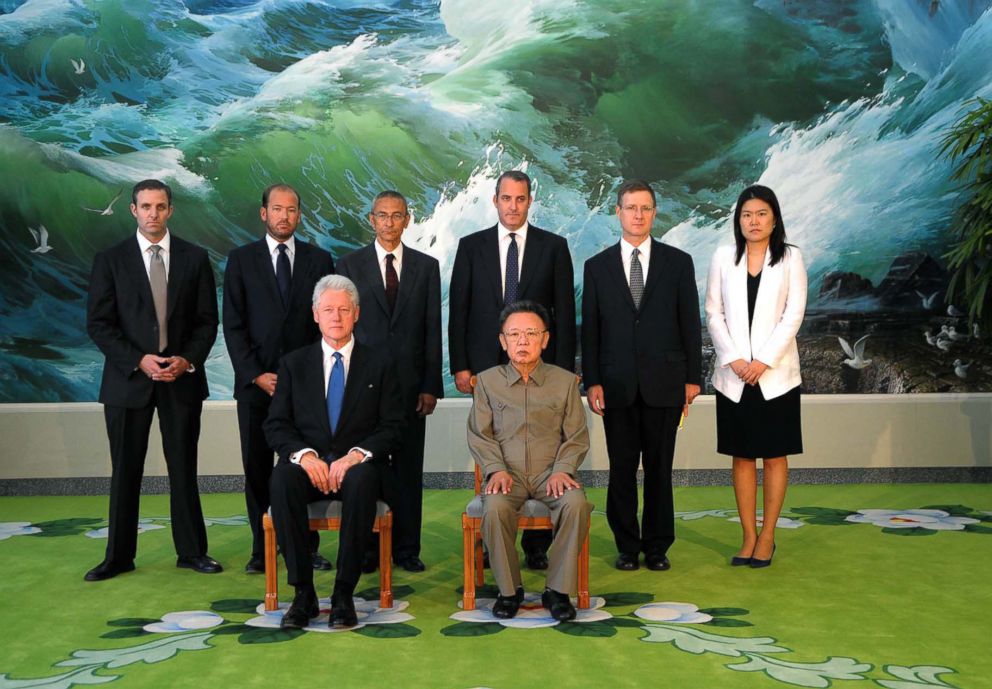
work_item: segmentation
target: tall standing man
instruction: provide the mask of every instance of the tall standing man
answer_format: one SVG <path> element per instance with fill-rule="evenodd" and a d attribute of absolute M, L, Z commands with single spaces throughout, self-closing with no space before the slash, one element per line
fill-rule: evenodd
<path fill-rule="evenodd" d="M 426 417 L 434 412 L 438 398 L 443 397 L 441 362 L 440 270 L 438 260 L 401 243 L 401 236 L 411 220 L 405 198 L 396 191 L 383 191 L 375 197 L 369 217 L 375 236 L 373 243 L 341 258 L 338 263 L 338 273 L 351 279 L 357 285 L 362 305 L 362 316 L 355 328 L 355 339 L 374 349 L 391 352 L 397 368 L 406 420 L 406 431 L 391 460 L 390 468 L 395 490 L 393 545 L 394 561 L 409 572 L 420 572 L 426 568 L 420 557 L 421 542 L 423 470 Z"/>
<path fill-rule="evenodd" d="M 313 289 L 320 277 L 334 272 L 333 260 L 329 252 L 296 239 L 294 234 L 301 216 L 300 195 L 290 186 L 282 183 L 269 186 L 262 192 L 260 216 L 266 230 L 264 238 L 233 250 L 229 255 L 224 276 L 223 323 L 226 344 L 235 374 L 234 394 L 236 398 L 242 459 L 245 476 L 245 499 L 252 535 L 251 557 L 245 567 L 247 573 L 264 573 L 264 539 L 261 519 L 269 506 L 269 483 L 274 463 L 274 452 L 266 441 L 262 427 L 276 388 L 278 362 L 282 355 L 318 340 L 321 335 L 312 318 L 311 299 Z M 314 569 L 331 569 L 331 564 L 317 551 L 318 537 L 314 531 L 311 536 Z"/>
<path fill-rule="evenodd" d="M 474 374 L 508 361 L 499 341 L 499 316 L 504 306 L 523 300 L 531 300 L 543 306 L 549 313 L 550 338 L 545 352 L 547 361 L 570 371 L 574 370 L 576 331 L 572 260 L 565 239 L 528 224 L 528 212 L 532 202 L 530 177 L 521 171 L 506 171 L 498 178 L 493 203 L 500 219 L 497 225 L 463 237 L 459 242 L 453 267 L 449 293 L 449 320 L 448 333 L 450 366 L 458 391 L 472 395 L 471 379 Z M 551 541 L 550 534 L 542 531 L 525 531 L 522 540 L 527 566 L 532 569 L 546 569 L 548 565 L 547 551 Z"/>
<path fill-rule="evenodd" d="M 134 570 L 141 483 L 153 415 L 157 410 L 170 486 L 170 513 L 178 566 L 204 573 L 222 572 L 221 565 L 207 555 L 207 541 L 197 484 L 197 451 L 202 403 L 209 393 L 203 365 L 216 338 L 218 321 L 215 282 L 206 251 L 169 233 L 167 223 L 173 212 L 171 188 L 151 178 L 133 186 L 130 209 L 137 222 L 137 234 L 96 255 L 90 282 L 87 309 L 87 332 L 105 356 L 99 400 L 103 403 L 112 464 L 108 539 L 104 561 L 86 573 L 85 581 L 101 581 Z"/>
<path fill-rule="evenodd" d="M 671 477 L 676 435 L 681 418 L 700 391 L 702 354 L 699 304 L 692 260 L 688 254 L 652 239 L 650 234 L 656 212 L 655 192 L 642 180 L 624 182 L 618 192 L 616 210 L 622 229 L 621 240 L 585 262 L 582 314 L 583 373 L 590 410 L 603 417 L 610 468 L 606 511 L 618 551 L 616 567 L 621 570 L 637 570 L 641 551 L 650 570 L 667 570 L 671 565 L 666 553 L 674 541 L 674 512 Z M 644 508 L 640 528 L 637 517 L 638 499 L 636 473 L 640 463 L 644 472 Z"/>

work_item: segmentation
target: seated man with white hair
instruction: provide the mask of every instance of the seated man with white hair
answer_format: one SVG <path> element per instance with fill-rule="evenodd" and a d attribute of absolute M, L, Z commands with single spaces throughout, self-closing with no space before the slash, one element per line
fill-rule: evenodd
<path fill-rule="evenodd" d="M 276 390 L 264 428 L 267 442 L 280 456 L 271 478 L 271 508 L 277 539 L 286 562 L 289 583 L 296 588 L 294 600 L 282 619 L 282 627 L 303 628 L 320 612 L 314 587 L 308 518 L 308 502 L 333 499 L 343 501 L 335 583 L 331 599 L 330 626 L 353 626 L 358 622 L 352 596 L 361 574 L 361 564 L 376 516 L 376 502 L 382 492 L 381 472 L 402 435 L 404 411 L 396 373 L 389 357 L 355 341 L 352 333 L 359 316 L 359 294 L 354 284 L 344 276 L 327 275 L 316 284 L 313 295 L 313 314 L 323 339 L 286 355 L 280 363 Z"/>
<path fill-rule="evenodd" d="M 509 363 L 487 369 L 478 375 L 468 425 L 468 447 L 486 478 L 483 500 L 482 535 L 490 555 L 491 568 L 500 591 L 492 611 L 497 618 L 515 617 L 524 594 L 515 542 L 519 507 L 529 498 L 543 501 L 550 510 L 554 526 L 549 568 L 542 603 L 557 621 L 573 620 L 577 613 L 568 596 L 577 587 L 577 555 L 585 537 L 592 508 L 575 476 L 589 449 L 589 438 L 575 374 L 541 360 L 541 354 L 549 340 L 547 310 L 533 301 L 520 301 L 505 307 L 500 315 L 500 342 L 509 357 Z"/>

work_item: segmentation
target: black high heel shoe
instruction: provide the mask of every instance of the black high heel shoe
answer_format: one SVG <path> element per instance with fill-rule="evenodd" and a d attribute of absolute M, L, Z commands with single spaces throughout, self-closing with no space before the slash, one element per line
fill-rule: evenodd
<path fill-rule="evenodd" d="M 765 560 L 760 559 L 752 557 L 749 566 L 752 568 L 762 568 L 770 566 L 777 546 L 773 544 L 772 556 Z"/>
<path fill-rule="evenodd" d="M 730 562 L 730 565 L 736 567 L 743 566 L 747 566 L 751 564 L 753 560 L 753 556 L 749 557 L 733 556 Z"/>

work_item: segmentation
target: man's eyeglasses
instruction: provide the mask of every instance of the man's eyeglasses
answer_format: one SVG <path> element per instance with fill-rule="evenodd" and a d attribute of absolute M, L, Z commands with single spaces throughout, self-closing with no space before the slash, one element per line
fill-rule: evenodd
<path fill-rule="evenodd" d="M 372 215 L 378 222 L 385 222 L 386 220 L 390 220 L 395 223 L 401 223 L 409 214 L 396 212 L 391 214 L 383 212 L 377 212 Z"/>
<path fill-rule="evenodd" d="M 521 331 L 513 330 L 515 331 L 503 332 L 501 333 L 507 340 L 516 342 L 521 340 L 522 338 L 528 341 L 535 341 L 541 338 L 544 333 L 549 332 L 546 330 L 527 330 Z"/>
<path fill-rule="evenodd" d="M 639 212 L 644 215 L 647 215 L 655 211 L 655 206 L 645 206 L 627 205 L 620 207 L 622 211 L 632 215 L 636 215 Z"/>

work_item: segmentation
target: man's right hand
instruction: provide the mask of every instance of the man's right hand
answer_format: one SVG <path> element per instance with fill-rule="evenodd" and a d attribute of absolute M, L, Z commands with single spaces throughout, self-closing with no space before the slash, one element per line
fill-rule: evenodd
<path fill-rule="evenodd" d="M 326 495 L 331 491 L 330 469 L 328 464 L 322 460 L 314 452 L 309 452 L 301 458 L 299 464 L 306 472 L 313 486 Z"/>
<path fill-rule="evenodd" d="M 455 381 L 456 389 L 460 392 L 471 395 L 473 392 L 471 381 L 472 374 L 471 370 L 463 370 L 455 373 Z"/>
<path fill-rule="evenodd" d="M 605 398 L 602 385 L 595 385 L 587 388 L 587 402 L 589 407 L 592 412 L 598 415 L 603 416 L 605 408 Z"/>
<path fill-rule="evenodd" d="M 501 493 L 505 495 L 509 493 L 513 484 L 513 478 L 507 471 L 496 471 L 490 476 L 485 489 L 485 495 Z"/>
<path fill-rule="evenodd" d="M 139 362 L 139 369 L 149 378 L 153 380 L 158 380 L 162 379 L 162 370 L 171 363 L 169 357 L 163 357 L 152 354 L 145 354 Z"/>
<path fill-rule="evenodd" d="M 265 372 L 254 379 L 254 384 L 260 388 L 270 396 L 273 396 L 275 391 L 277 380 L 277 374 L 270 372 Z"/>

